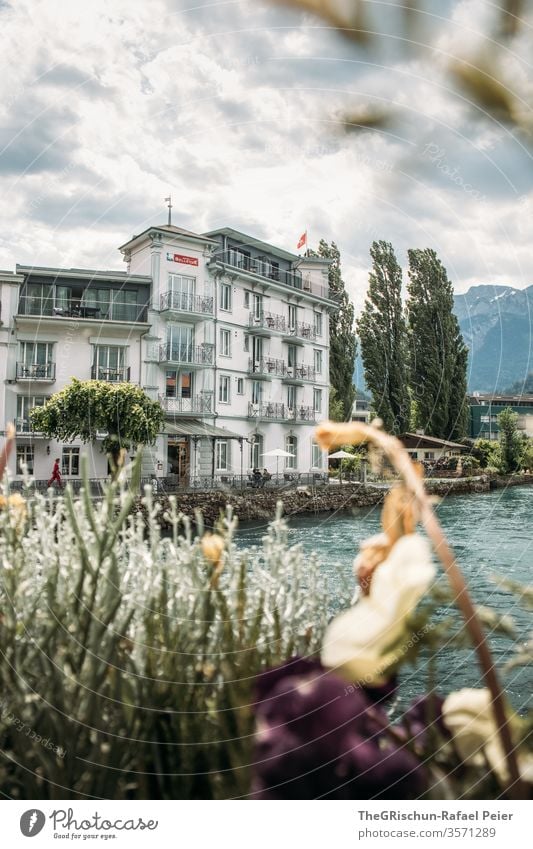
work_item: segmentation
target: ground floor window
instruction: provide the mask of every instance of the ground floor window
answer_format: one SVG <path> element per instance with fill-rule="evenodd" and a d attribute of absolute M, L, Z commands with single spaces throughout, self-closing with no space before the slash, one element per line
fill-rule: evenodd
<path fill-rule="evenodd" d="M 67 446 L 62 448 L 62 474 L 66 476 L 79 476 L 80 448 L 76 447 Z"/>
<path fill-rule="evenodd" d="M 34 449 L 32 445 L 18 445 L 16 455 L 16 464 L 17 474 L 23 474 L 23 466 L 27 466 L 27 470 L 29 474 L 33 474 L 34 466 Z"/>
<path fill-rule="evenodd" d="M 291 469 L 297 469 L 297 437 L 292 435 L 286 436 L 286 451 L 292 455 L 294 455 L 286 458 L 286 468 Z"/>
<path fill-rule="evenodd" d="M 263 459 L 264 448 L 263 445 L 264 444 L 262 435 L 255 435 L 253 441 L 250 445 L 250 468 L 253 469 L 257 468 L 261 469 L 264 464 Z"/>
<path fill-rule="evenodd" d="M 220 471 L 229 471 L 229 443 L 225 440 L 219 440 L 216 442 L 215 453 L 215 459 L 216 469 Z"/>
<path fill-rule="evenodd" d="M 319 445 L 312 441 L 312 468 L 322 468 L 323 462 L 323 455 Z"/>

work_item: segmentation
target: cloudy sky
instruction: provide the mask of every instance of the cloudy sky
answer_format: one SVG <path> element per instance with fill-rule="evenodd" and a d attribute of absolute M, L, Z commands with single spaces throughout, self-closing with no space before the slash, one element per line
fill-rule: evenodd
<path fill-rule="evenodd" d="M 393 242 L 403 265 L 408 247 L 435 247 L 459 292 L 476 283 L 505 283 L 522 288 L 533 283 L 532 219 L 533 203 L 533 148 L 524 135 L 475 109 L 451 84 L 445 65 L 485 47 L 495 4 L 478 0 L 428 0 L 413 32 L 407 32 L 396 1 L 364 3 L 367 29 L 377 33 L 370 43 L 356 46 L 315 17 L 257 0 L 90 0 L 0 0 L 0 111 L 0 268 L 13 269 L 16 263 L 84 267 L 124 268 L 116 246 L 148 225 L 165 222 L 164 196 L 172 192 L 175 223 L 200 232 L 227 224 L 295 251 L 298 236 L 307 228 L 312 247 L 320 237 L 339 243 L 348 287 L 359 306 L 366 290 L 369 244 L 377 237 Z M 498 54 L 507 84 L 523 103 L 528 98 L 532 76 L 528 22 L 512 50 L 503 47 Z M 346 133 L 341 126 L 345 113 L 372 114 L 392 111 L 393 120 L 371 132 Z"/>

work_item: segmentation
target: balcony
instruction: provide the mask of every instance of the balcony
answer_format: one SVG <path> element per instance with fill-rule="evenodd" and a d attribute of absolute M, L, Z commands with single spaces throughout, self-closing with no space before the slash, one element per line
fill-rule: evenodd
<path fill-rule="evenodd" d="M 316 372 L 313 367 L 304 365 L 298 365 L 292 366 L 284 365 L 284 372 L 282 378 L 284 382 L 296 384 L 303 384 L 307 382 L 316 382 Z"/>
<path fill-rule="evenodd" d="M 317 414 L 312 407 L 299 405 L 294 408 L 290 408 L 286 404 L 273 402 L 267 402 L 262 404 L 249 403 L 248 408 L 248 418 L 272 420 L 295 423 L 295 424 L 308 422 L 315 423 Z"/>
<path fill-rule="evenodd" d="M 175 415 L 188 416 L 209 415 L 213 414 L 213 393 L 205 393 L 189 398 L 172 398 L 160 396 L 159 400 L 161 405 L 167 414 Z"/>
<path fill-rule="evenodd" d="M 255 277 L 264 281 L 277 283 L 323 299 L 334 301 L 338 300 L 337 296 L 329 287 L 320 285 L 303 278 L 301 272 L 285 271 L 259 259 L 240 255 L 235 251 L 226 251 L 215 254 L 211 261 L 221 266 L 237 270 L 248 276 Z"/>
<path fill-rule="evenodd" d="M 283 360 L 268 358 L 262 358 L 255 361 L 250 357 L 248 364 L 248 374 L 257 378 L 262 378 L 283 377 L 285 370 L 285 364 Z"/>
<path fill-rule="evenodd" d="M 54 297 L 46 298 L 36 298 L 32 296 L 21 295 L 19 300 L 18 315 L 22 317 L 35 317 L 61 319 L 90 320 L 99 322 L 103 321 L 124 322 L 129 323 L 146 322 L 146 304 L 122 303 L 103 301 L 97 301 L 85 302 L 81 299 L 72 299 L 66 302 L 62 301 L 54 301 Z M 61 305 L 53 305 L 57 302 Z"/>
<path fill-rule="evenodd" d="M 36 364 L 29 364 L 17 362 L 16 367 L 16 381 L 55 382 L 56 363 Z"/>
<path fill-rule="evenodd" d="M 161 295 L 160 300 L 160 312 L 186 313 L 188 317 L 202 319 L 208 318 L 213 316 L 214 306 L 214 298 L 197 295 L 168 291 Z"/>
<path fill-rule="evenodd" d="M 312 325 L 301 322 L 295 322 L 292 326 L 288 327 L 284 334 L 287 338 L 287 341 L 294 343 L 315 342 L 317 338 L 316 331 Z"/>
<path fill-rule="evenodd" d="M 91 379 L 101 381 L 117 383 L 130 381 L 130 367 L 114 368 L 101 367 L 93 365 L 91 369 Z"/>
<path fill-rule="evenodd" d="M 163 363 L 169 363 L 184 364 L 192 366 L 201 367 L 212 366 L 214 362 L 214 346 L 211 344 L 205 344 L 198 346 L 187 344 L 174 344 L 169 343 L 160 346 L 159 353 L 159 361 Z"/>
<path fill-rule="evenodd" d="M 268 336 L 275 332 L 285 333 L 287 328 L 285 316 L 280 315 L 267 312 L 263 312 L 258 315 L 250 312 L 248 324 L 249 330 L 254 332 L 254 334 Z"/>
<path fill-rule="evenodd" d="M 21 418 L 17 417 L 15 421 L 16 436 L 22 436 L 38 438 L 44 438 L 44 434 L 41 432 L 34 431 L 31 425 L 31 422 L 29 418 Z"/>

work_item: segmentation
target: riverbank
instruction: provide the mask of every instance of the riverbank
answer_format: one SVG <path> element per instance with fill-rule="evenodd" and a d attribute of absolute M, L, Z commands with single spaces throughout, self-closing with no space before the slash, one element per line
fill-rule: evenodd
<path fill-rule="evenodd" d="M 389 487 L 385 484 L 364 486 L 359 483 L 348 483 L 341 486 L 303 487 L 287 490 L 257 490 L 240 493 L 228 491 L 188 492 L 176 495 L 180 512 L 194 519 L 195 510 L 200 510 L 207 524 L 212 525 L 227 505 L 231 505 L 235 513 L 241 521 L 269 520 L 273 517 L 278 501 L 282 502 L 284 515 L 289 516 L 335 512 L 375 506 L 382 502 Z M 493 489 L 522 485 L 533 484 L 533 475 L 497 476 L 480 475 L 475 477 L 426 481 L 427 490 L 430 494 L 443 497 L 476 493 L 487 493 Z M 163 495 L 156 498 L 161 507 L 161 525 L 165 526 L 164 514 L 168 508 L 168 496 Z M 143 507 L 139 499 L 135 509 L 142 511 Z"/>

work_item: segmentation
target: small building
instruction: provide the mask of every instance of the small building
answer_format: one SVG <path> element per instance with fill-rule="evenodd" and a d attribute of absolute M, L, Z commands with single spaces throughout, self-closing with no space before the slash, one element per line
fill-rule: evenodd
<path fill-rule="evenodd" d="M 461 444 L 427 435 L 422 432 L 418 433 L 406 433 L 399 438 L 413 460 L 429 462 L 435 462 L 446 457 L 458 456 L 467 451 L 467 448 Z"/>
<path fill-rule="evenodd" d="M 469 434 L 472 439 L 482 438 L 497 441 L 499 437 L 498 415 L 506 408 L 511 408 L 518 416 L 517 427 L 520 432 L 528 437 L 533 437 L 533 395 L 503 395 L 475 393 L 468 398 L 470 415 Z"/>
<path fill-rule="evenodd" d="M 370 406 L 370 402 L 368 399 L 356 398 L 352 407 L 351 420 L 365 424 L 369 424 L 371 417 Z"/>

